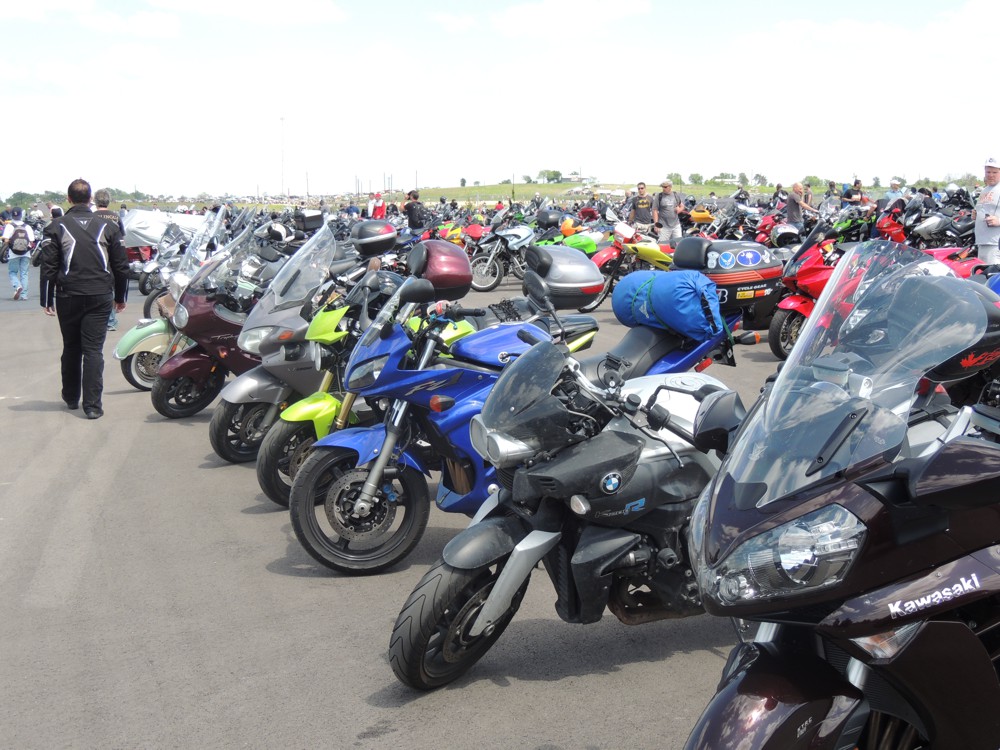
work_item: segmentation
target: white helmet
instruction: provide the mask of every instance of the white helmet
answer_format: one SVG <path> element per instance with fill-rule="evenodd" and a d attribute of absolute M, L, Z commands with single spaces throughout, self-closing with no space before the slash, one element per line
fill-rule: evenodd
<path fill-rule="evenodd" d="M 176 211 L 182 213 L 187 211 L 188 207 L 186 205 L 180 204 L 182 205 L 178 205 Z"/>

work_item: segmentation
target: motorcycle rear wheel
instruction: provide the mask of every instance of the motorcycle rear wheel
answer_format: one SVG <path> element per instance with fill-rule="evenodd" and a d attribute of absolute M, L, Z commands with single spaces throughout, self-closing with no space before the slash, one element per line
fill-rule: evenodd
<path fill-rule="evenodd" d="M 579 313 L 589 313 L 598 309 L 608 296 L 612 293 L 620 264 L 609 262 L 604 265 L 601 269 L 604 279 L 604 287 L 595 299 L 591 302 L 578 308 Z"/>
<path fill-rule="evenodd" d="M 311 421 L 299 422 L 291 422 L 280 419 L 266 432 L 257 455 L 257 478 L 261 489 L 268 498 L 280 506 L 287 508 L 294 478 L 311 451 L 311 447 L 317 438 L 314 425 Z"/>
<path fill-rule="evenodd" d="M 503 279 L 503 271 L 500 261 L 495 258 L 491 259 L 489 253 L 481 253 L 474 256 L 470 262 L 472 273 L 472 288 L 479 292 L 487 292 L 496 288 Z"/>
<path fill-rule="evenodd" d="M 407 556 L 420 540 L 429 519 L 429 492 L 423 475 L 409 467 L 402 467 L 393 481 L 382 481 L 374 508 L 363 518 L 355 512 L 357 494 L 368 475 L 367 469 L 356 469 L 357 453 L 348 449 L 326 448 L 313 451 L 300 468 L 291 488 L 289 508 L 293 530 L 305 550 L 317 561 L 331 569 L 350 574 L 368 574 L 378 572 L 395 564 Z M 402 520 L 396 520 L 402 509 Z"/>
<path fill-rule="evenodd" d="M 468 637 L 468 629 L 501 574 L 502 563 L 471 570 L 455 569 L 440 559 L 422 578 L 408 598 L 396 620 L 390 640 L 389 651 L 390 665 L 399 680 L 410 687 L 422 690 L 434 689 L 454 681 L 474 665 L 500 637 L 518 609 L 529 579 L 521 586 L 508 609 L 488 632 L 475 637 Z"/>
<path fill-rule="evenodd" d="M 217 370 L 209 375 L 207 380 L 199 381 L 186 377 L 167 379 L 157 376 L 151 389 L 151 401 L 157 412 L 170 419 L 190 417 L 205 409 L 218 396 L 225 384 L 225 372 Z"/>
<path fill-rule="evenodd" d="M 224 399 L 216 406 L 209 428 L 210 443 L 218 456 L 231 463 L 243 463 L 255 460 L 268 427 L 263 421 L 271 405 L 264 403 L 231 403 Z"/>
<path fill-rule="evenodd" d="M 154 276 L 147 272 L 143 271 L 139 275 L 137 283 L 139 292 L 144 295 L 148 295 L 156 289 L 161 288 L 162 285 L 158 283 L 159 279 L 158 275 Z"/>
<path fill-rule="evenodd" d="M 768 330 L 768 344 L 774 356 L 781 360 L 785 360 L 791 351 L 807 319 L 802 313 L 792 310 L 779 309 L 774 314 Z"/>
<path fill-rule="evenodd" d="M 142 391 L 150 391 L 155 381 L 156 374 L 162 356 L 148 351 L 140 351 L 121 360 L 121 368 L 124 378 L 135 388 Z"/>

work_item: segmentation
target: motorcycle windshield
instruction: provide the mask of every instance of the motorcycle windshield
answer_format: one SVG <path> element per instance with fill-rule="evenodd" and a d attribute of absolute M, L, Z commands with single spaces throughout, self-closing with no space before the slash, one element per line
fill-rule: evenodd
<path fill-rule="evenodd" d="M 406 305 L 404 310 L 400 313 L 402 295 L 405 289 L 417 282 L 416 277 L 408 277 L 399 287 L 389 300 L 383 305 L 375 319 L 362 336 L 351 355 L 348 365 L 348 371 L 356 364 L 365 360 L 368 356 L 365 350 L 369 348 L 379 340 L 381 332 L 397 322 L 403 323 L 409 315 L 412 305 Z"/>
<path fill-rule="evenodd" d="M 505 434 L 515 438 L 534 438 L 545 444 L 548 433 L 553 430 L 562 433 L 558 416 L 565 413 L 566 407 L 551 394 L 566 365 L 565 357 L 555 345 L 549 342 L 543 342 L 535 345 L 506 366 L 491 391 L 481 411 L 481 418 L 487 429 Z"/>
<path fill-rule="evenodd" d="M 849 250 L 840 261 L 766 400 L 753 410 L 720 471 L 720 483 L 739 510 L 762 507 L 870 461 L 891 460 L 899 453 L 906 435 L 908 413 L 920 378 L 929 370 L 975 344 L 986 330 L 987 319 L 983 304 L 969 283 L 956 279 L 944 265 L 907 246 L 886 242 L 864 242 Z"/>
<path fill-rule="evenodd" d="M 324 224 L 291 258 L 278 272 L 271 284 L 270 291 L 274 296 L 274 309 L 279 310 L 301 305 L 328 277 L 329 269 L 337 250 L 337 242 L 328 225 Z"/>
<path fill-rule="evenodd" d="M 253 254 L 256 247 L 252 233 L 252 227 L 248 227 L 209 259 L 190 283 L 189 288 L 193 291 L 222 288 L 226 281 L 239 277 L 245 261 Z"/>

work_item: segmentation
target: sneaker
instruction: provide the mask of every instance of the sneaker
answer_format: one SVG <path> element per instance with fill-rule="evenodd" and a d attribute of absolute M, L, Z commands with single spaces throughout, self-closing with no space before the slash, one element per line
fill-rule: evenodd
<path fill-rule="evenodd" d="M 91 407 L 84 410 L 86 418 L 92 420 L 98 419 L 103 416 L 104 413 L 102 409 L 97 407 Z"/>
<path fill-rule="evenodd" d="M 107 328 L 108 331 L 117 331 L 117 325 L 115 325 L 111 324 L 113 325 L 108 325 Z"/>
<path fill-rule="evenodd" d="M 15 300 L 19 300 L 21 296 L 22 292 L 22 286 L 21 288 L 20 286 L 16 288 L 13 298 Z"/>

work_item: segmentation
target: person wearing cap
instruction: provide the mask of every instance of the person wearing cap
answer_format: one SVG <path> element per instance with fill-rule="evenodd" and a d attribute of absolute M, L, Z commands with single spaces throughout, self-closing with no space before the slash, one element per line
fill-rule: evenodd
<path fill-rule="evenodd" d="M 884 197 L 887 203 L 899 198 L 903 198 L 903 193 L 901 189 L 901 185 L 900 181 L 896 179 L 892 179 L 890 182 L 890 190 L 886 192 Z"/>
<path fill-rule="evenodd" d="M 377 220 L 384 220 L 386 213 L 386 207 L 383 199 L 381 193 L 375 193 L 372 207 L 371 218 Z"/>
<path fill-rule="evenodd" d="M 640 233 L 648 234 L 651 230 L 654 223 L 654 218 L 653 214 L 654 202 L 651 196 L 648 195 L 646 185 L 643 181 L 637 184 L 637 194 L 632 202 L 628 218 L 628 223 L 633 225 Z"/>
<path fill-rule="evenodd" d="M 11 218 L 8 223 L 4 226 L 2 234 L 2 244 L 5 249 L 9 248 L 8 274 L 11 285 L 14 291 L 13 300 L 26 300 L 28 296 L 28 277 L 30 266 L 30 250 L 36 239 L 32 228 L 23 221 L 23 209 L 19 207 L 13 207 L 10 212 Z M 15 242 L 15 232 L 20 242 Z M 27 239 L 27 246 L 23 245 Z"/>
<path fill-rule="evenodd" d="M 669 178 L 661 182 L 661 191 L 655 196 L 652 215 L 654 225 L 659 225 L 660 229 L 657 242 L 663 244 L 682 238 L 682 231 L 680 223 L 679 214 L 683 209 L 683 204 L 679 195 L 673 192 L 673 184 Z"/>
<path fill-rule="evenodd" d="M 1000 264 L 1000 160 L 990 156 L 985 163 L 985 184 L 980 192 L 974 209 L 975 227 L 975 240 L 979 259 L 990 265 Z"/>

